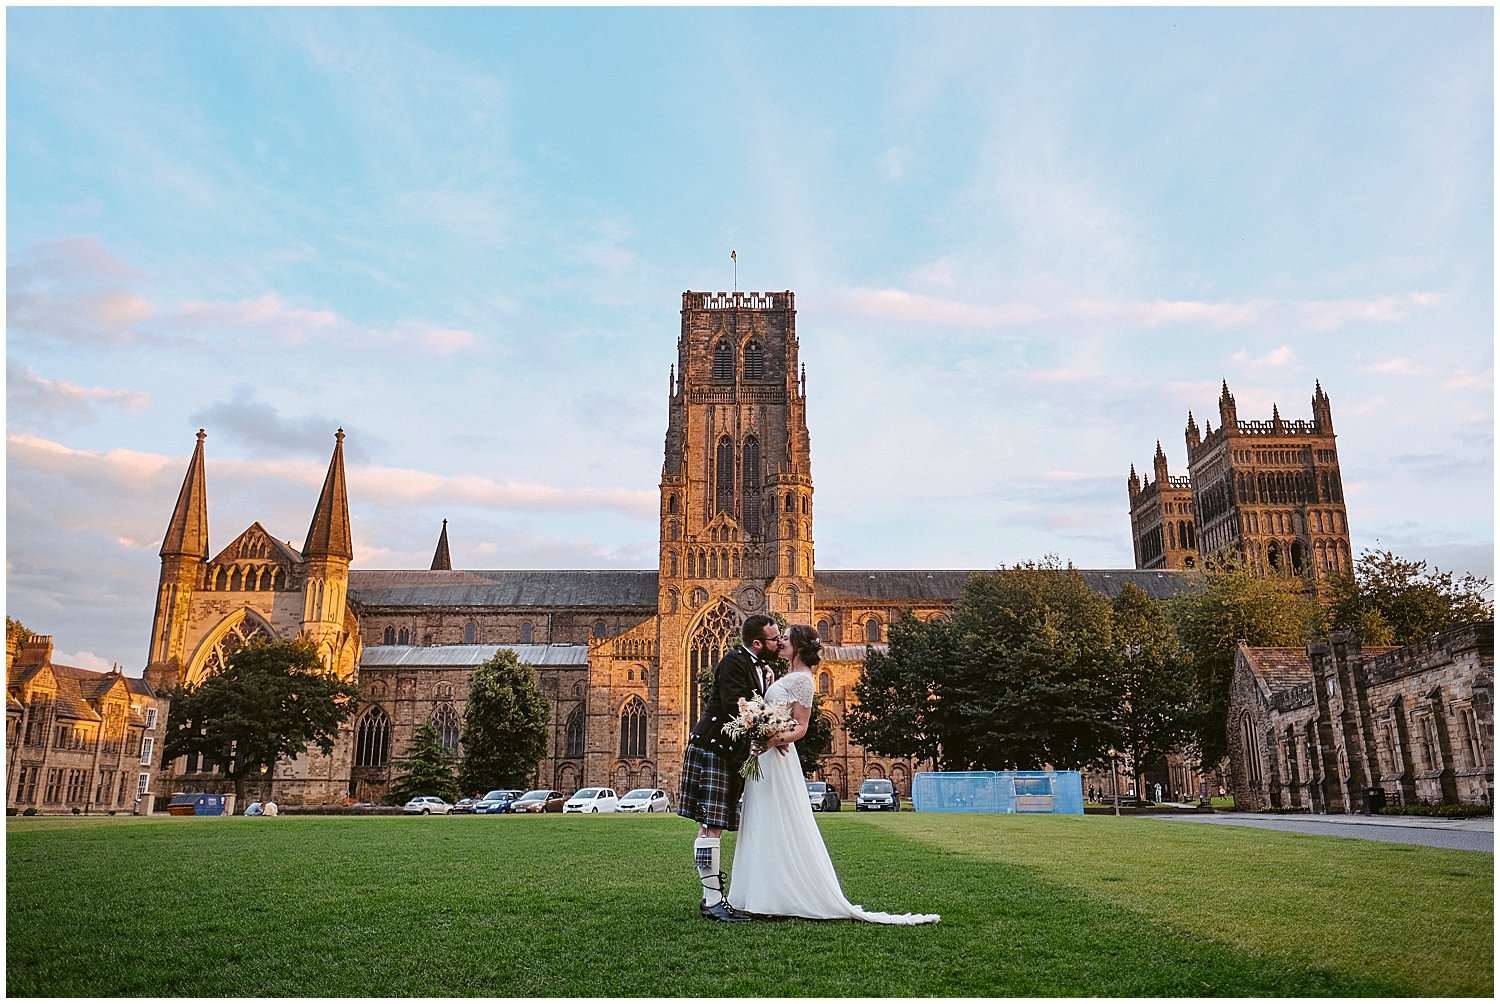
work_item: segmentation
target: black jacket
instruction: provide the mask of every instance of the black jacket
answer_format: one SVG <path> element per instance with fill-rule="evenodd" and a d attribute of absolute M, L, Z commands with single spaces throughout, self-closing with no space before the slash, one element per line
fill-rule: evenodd
<path fill-rule="evenodd" d="M 702 715 L 693 730 L 688 744 L 712 750 L 737 765 L 749 757 L 749 739 L 734 740 L 722 731 L 723 725 L 738 714 L 738 699 L 764 693 L 759 681 L 759 670 L 752 656 L 742 645 L 724 655 L 714 669 L 714 681 Z"/>

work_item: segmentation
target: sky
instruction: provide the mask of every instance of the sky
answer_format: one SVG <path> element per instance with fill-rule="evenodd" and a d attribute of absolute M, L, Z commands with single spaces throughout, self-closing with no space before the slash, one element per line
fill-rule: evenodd
<path fill-rule="evenodd" d="M 427 568 L 446 518 L 455 568 L 654 568 L 668 386 L 685 290 L 795 291 L 812 449 L 819 568 L 989 568 L 1052 555 L 1090 569 L 1133 565 L 1126 479 L 1163 445 L 1173 475 L 1186 475 L 1186 415 L 1217 425 L 1221 380 L 1235 393 L 1239 418 L 1309 419 L 1315 380 L 1331 398 L 1353 544 L 1494 578 L 1493 12 L 1489 9 L 761 9 L 7 8 L 6 610 L 55 642 L 57 662 L 140 674 L 146 659 L 162 537 L 200 427 L 205 428 L 210 548 L 215 554 L 253 522 L 300 547 L 340 428 L 344 428 L 355 568 Z"/>

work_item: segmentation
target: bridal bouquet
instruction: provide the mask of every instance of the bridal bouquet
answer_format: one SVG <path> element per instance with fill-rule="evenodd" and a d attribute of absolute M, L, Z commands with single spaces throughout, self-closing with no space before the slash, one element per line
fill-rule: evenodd
<path fill-rule="evenodd" d="M 753 744 L 766 746 L 770 739 L 795 731 L 796 725 L 787 704 L 780 702 L 767 702 L 762 695 L 754 695 L 749 698 L 740 698 L 738 702 L 738 715 L 723 726 L 723 731 L 734 739 L 749 738 Z M 758 757 L 750 756 L 741 768 L 740 773 L 745 779 L 758 780 L 761 776 Z"/>

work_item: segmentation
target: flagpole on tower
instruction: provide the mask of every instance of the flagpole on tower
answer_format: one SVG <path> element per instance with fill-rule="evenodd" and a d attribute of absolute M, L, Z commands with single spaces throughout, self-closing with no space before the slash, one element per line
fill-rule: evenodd
<path fill-rule="evenodd" d="M 735 250 L 731 250 L 731 258 L 734 263 L 734 292 L 737 293 L 737 254 Z"/>

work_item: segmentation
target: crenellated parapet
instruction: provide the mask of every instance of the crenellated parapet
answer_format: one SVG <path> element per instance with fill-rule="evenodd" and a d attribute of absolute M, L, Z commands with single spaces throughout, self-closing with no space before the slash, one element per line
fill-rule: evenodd
<path fill-rule="evenodd" d="M 684 291 L 682 305 L 683 311 L 718 310 L 795 310 L 794 294 L 790 291 L 774 292 L 712 292 Z"/>

